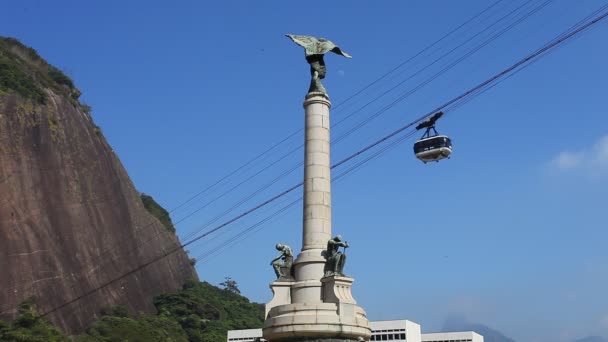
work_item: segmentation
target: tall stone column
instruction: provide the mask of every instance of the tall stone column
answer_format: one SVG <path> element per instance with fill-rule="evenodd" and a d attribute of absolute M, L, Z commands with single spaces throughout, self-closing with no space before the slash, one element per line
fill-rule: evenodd
<path fill-rule="evenodd" d="M 350 58 L 351 57 L 327 39 L 319 39 L 309 36 L 286 35 L 293 41 L 305 49 L 305 56 L 311 71 L 311 83 L 304 102 L 305 116 L 305 160 L 302 249 L 291 267 L 289 277 L 284 273 L 277 274 L 279 278 L 270 285 L 273 292 L 273 298 L 266 306 L 266 317 L 263 329 L 263 337 L 270 342 L 357 342 L 370 339 L 371 333 L 365 311 L 357 305 L 351 293 L 353 279 L 342 274 L 344 255 L 332 248 L 329 259 L 332 269 L 325 274 L 326 250 L 332 237 L 331 215 L 330 112 L 331 103 L 321 80 L 325 78 L 326 70 L 322 55 L 331 52 Z M 332 241 L 333 248 L 349 246 L 337 239 Z"/>
<path fill-rule="evenodd" d="M 332 238 L 331 219 L 331 173 L 330 150 L 330 123 L 329 116 L 331 104 L 328 95 L 322 92 L 309 92 L 304 100 L 305 118 L 305 160 L 302 249 L 294 263 L 294 280 L 279 279 L 271 284 L 274 295 L 273 299 L 266 305 L 266 319 L 263 330 L 263 337 L 271 342 L 351 342 L 369 339 L 371 333 L 365 311 L 357 305 L 351 293 L 353 278 L 336 275 L 324 276 L 324 268 L 326 260 L 324 256 L 328 242 Z"/>
<path fill-rule="evenodd" d="M 306 97 L 304 102 L 305 116 L 305 157 L 304 182 L 302 251 L 298 256 L 294 264 L 296 284 L 292 287 L 292 303 L 322 303 L 321 291 L 323 272 L 325 261 L 323 254 L 331 235 L 331 209 L 330 130 L 329 110 L 331 106 L 329 98 L 325 93 L 317 92 L 311 92 Z"/>
<path fill-rule="evenodd" d="M 329 111 L 331 104 L 327 95 L 320 92 L 314 92 L 307 95 L 304 103 L 305 113 L 305 151 L 303 225 L 302 251 L 315 250 L 324 250 L 328 241 L 331 237 L 331 176 L 330 153 L 330 122 Z"/>

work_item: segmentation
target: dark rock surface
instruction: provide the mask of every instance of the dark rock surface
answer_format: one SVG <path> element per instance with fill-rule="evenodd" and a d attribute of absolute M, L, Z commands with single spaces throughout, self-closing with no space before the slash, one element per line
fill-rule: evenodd
<path fill-rule="evenodd" d="M 123 166 L 87 112 L 67 95 L 49 87 L 42 87 L 47 99 L 41 103 L 9 91 L 0 91 L 0 318 L 9 319 L 13 317 L 20 302 L 31 296 L 37 296 L 38 312 L 46 312 L 152 259 L 179 244 L 177 237 L 146 211 L 140 197 Z M 69 333 L 77 333 L 85 329 L 102 307 L 114 304 L 126 304 L 134 312 L 153 312 L 152 297 L 158 294 L 179 289 L 187 279 L 197 277 L 184 251 L 180 250 L 130 276 L 51 314 L 50 319 Z"/>

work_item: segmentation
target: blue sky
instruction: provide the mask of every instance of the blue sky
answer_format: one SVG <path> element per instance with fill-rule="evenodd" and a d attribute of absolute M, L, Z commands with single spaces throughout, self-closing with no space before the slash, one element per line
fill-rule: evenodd
<path fill-rule="evenodd" d="M 443 118 L 438 129 L 454 139 L 453 159 L 425 166 L 414 158 L 410 140 L 333 185 L 334 233 L 341 233 L 351 244 L 346 272 L 356 278 L 354 294 L 372 320 L 405 318 L 421 323 L 424 331 L 438 331 L 447 315 L 456 313 L 496 328 L 519 341 L 569 341 L 589 334 L 608 335 L 608 264 L 606 210 L 608 187 L 608 120 L 605 102 L 608 86 L 606 23 L 602 24 Z M 93 116 L 126 167 L 139 190 L 151 194 L 169 210 L 303 126 L 302 101 L 310 78 L 302 50 L 283 36 L 288 33 L 328 37 L 354 57 L 351 61 L 335 55 L 327 56 L 328 74 L 325 84 L 334 105 L 331 118 L 335 123 L 394 85 L 416 73 L 398 89 L 361 110 L 331 132 L 336 138 L 405 92 L 419 84 L 524 11 L 544 3 L 540 0 L 505 0 L 449 38 L 349 102 L 342 101 L 491 4 L 486 1 L 339 1 L 311 6 L 275 1 L 172 1 L 95 1 L 6 1 L 0 14 L 0 35 L 17 37 L 72 77 L 83 92 L 82 99 L 93 107 Z M 606 2 L 602 0 L 554 1 L 331 148 L 334 162 L 429 111 L 522 58 Z M 217 284 L 227 275 L 237 280 L 244 294 L 259 302 L 269 301 L 273 273 L 268 264 L 275 254 L 274 243 L 282 241 L 299 250 L 301 231 L 300 203 L 246 237 L 198 263 L 200 278 Z M 251 193 L 303 159 L 301 149 L 177 225 L 181 236 L 200 228 Z M 176 222 L 303 142 L 299 133 L 261 161 L 172 213 Z M 192 257 L 203 255 L 300 195 L 296 193 L 188 248 Z M 302 170 L 297 169 L 217 221 L 216 225 L 302 180 Z M 521 10 L 422 72 L 424 66 L 519 6 Z"/>

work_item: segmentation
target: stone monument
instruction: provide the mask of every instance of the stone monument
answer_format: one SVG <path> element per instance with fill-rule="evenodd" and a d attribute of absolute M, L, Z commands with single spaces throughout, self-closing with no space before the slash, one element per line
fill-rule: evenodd
<path fill-rule="evenodd" d="M 323 57 L 325 53 L 332 52 L 351 59 L 351 57 L 330 41 L 307 36 L 286 35 L 305 50 L 305 57 L 311 68 L 311 83 L 304 102 L 305 116 L 305 157 L 302 249 L 292 266 L 293 277 L 287 276 L 281 270 L 277 271 L 277 280 L 270 285 L 274 295 L 271 301 L 266 304 L 266 318 L 263 329 L 263 337 L 270 342 L 298 342 L 303 341 L 328 342 L 369 340 L 371 333 L 365 311 L 357 305 L 351 293 L 351 287 L 354 279 L 344 275 L 343 271 L 346 259 L 346 249 L 350 245 L 338 235 L 332 238 L 331 221 L 331 192 L 330 131 L 329 110 L 331 106 L 327 93 L 321 82 L 327 73 Z M 344 252 L 339 251 L 340 247 L 344 247 Z"/>

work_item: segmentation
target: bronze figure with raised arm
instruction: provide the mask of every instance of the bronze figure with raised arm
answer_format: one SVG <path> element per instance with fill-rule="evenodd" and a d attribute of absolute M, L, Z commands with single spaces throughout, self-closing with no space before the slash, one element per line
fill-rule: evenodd
<path fill-rule="evenodd" d="M 349 246 L 348 242 L 342 240 L 341 235 L 337 235 L 332 239 L 328 241 L 325 255 L 326 259 L 326 265 L 325 263 L 324 274 L 326 276 L 331 276 L 335 275 L 340 276 L 344 276 L 343 271 L 346 259 L 346 250 Z M 339 247 L 344 247 L 344 252 L 339 252 Z"/>

